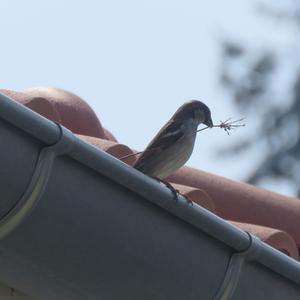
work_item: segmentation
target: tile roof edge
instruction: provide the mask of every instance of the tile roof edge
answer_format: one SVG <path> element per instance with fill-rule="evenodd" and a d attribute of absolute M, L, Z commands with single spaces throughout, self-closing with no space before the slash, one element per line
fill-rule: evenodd
<path fill-rule="evenodd" d="M 104 152 L 86 143 L 58 125 L 36 114 L 20 105 L 9 104 L 10 99 L 0 94 L 0 116 L 10 123 L 31 134 L 37 138 L 48 144 L 60 143 L 62 139 L 67 147 L 73 144 L 67 155 L 104 176 L 112 181 L 116 182 L 153 203 L 161 207 L 165 210 L 213 237 L 231 247 L 238 252 L 246 251 L 252 244 L 253 240 L 249 234 L 239 229 L 201 207 L 196 204 L 192 206 L 188 205 L 183 197 L 179 197 L 179 202 L 175 203 L 172 193 L 154 180 L 148 177 Z M 300 285 L 300 264 L 294 260 L 263 243 L 255 243 L 259 253 L 255 258 L 264 265 L 294 282 Z M 37 131 L 36 124 L 42 124 Z M 294 275 L 299 273 L 299 277 Z M 13 114 L 15 118 L 11 118 Z"/>

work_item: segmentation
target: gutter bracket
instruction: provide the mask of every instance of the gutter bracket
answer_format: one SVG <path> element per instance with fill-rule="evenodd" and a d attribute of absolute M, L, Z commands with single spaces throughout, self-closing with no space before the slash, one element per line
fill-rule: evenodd
<path fill-rule="evenodd" d="M 38 156 L 37 162 L 30 181 L 20 200 L 17 203 L 0 221 L 0 239 L 2 239 L 23 222 L 23 221 L 32 211 L 45 191 L 51 172 L 54 161 L 56 156 L 62 155 L 70 152 L 74 146 L 75 136 L 68 129 L 57 123 L 60 133 L 59 138 L 55 144 L 42 148 Z"/>
<path fill-rule="evenodd" d="M 249 236 L 249 244 L 248 248 L 244 251 L 235 253 L 231 256 L 226 272 L 224 279 L 217 293 L 213 299 L 216 300 L 227 300 L 231 299 L 235 291 L 239 281 L 242 271 L 243 266 L 246 261 L 250 261 L 255 259 L 260 256 L 262 243 L 261 240 L 256 237 L 250 233 L 246 231 Z"/>

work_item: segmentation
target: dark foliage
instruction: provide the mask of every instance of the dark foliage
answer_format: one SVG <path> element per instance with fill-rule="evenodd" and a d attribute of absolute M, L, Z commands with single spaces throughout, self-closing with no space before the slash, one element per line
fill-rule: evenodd
<path fill-rule="evenodd" d="M 223 63 L 220 80 L 224 87 L 229 90 L 236 105 L 241 113 L 249 112 L 257 114 L 257 130 L 236 145 L 224 152 L 228 154 L 247 151 L 250 147 L 264 147 L 262 161 L 248 179 L 249 183 L 258 183 L 264 179 L 287 179 L 293 187 L 300 192 L 300 133 L 299 129 L 300 119 L 300 63 L 298 72 L 290 71 L 295 76 L 291 78 L 292 84 L 278 95 L 274 92 L 274 87 L 281 84 L 280 79 L 283 72 L 289 72 L 282 68 L 282 59 L 286 59 L 282 53 L 278 53 L 275 49 L 262 49 L 258 52 L 253 53 L 247 46 L 235 41 L 225 41 L 222 45 L 222 55 Z M 284 7 L 275 7 L 272 2 L 267 6 L 260 6 L 260 12 L 267 18 L 271 18 L 284 23 L 288 30 L 295 30 L 300 23 L 300 3 L 295 1 Z M 294 60 L 296 65 L 297 56 L 287 58 Z M 300 27 L 297 32 L 300 34 Z M 291 23 L 294 27 L 290 28 Z"/>

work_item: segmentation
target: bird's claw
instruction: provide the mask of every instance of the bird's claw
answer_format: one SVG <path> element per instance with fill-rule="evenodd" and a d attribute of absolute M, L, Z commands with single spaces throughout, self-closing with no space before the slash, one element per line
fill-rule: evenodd
<path fill-rule="evenodd" d="M 189 205 L 193 206 L 193 201 L 191 200 L 187 197 L 183 195 L 182 195 L 186 200 Z"/>
<path fill-rule="evenodd" d="M 178 203 L 179 197 L 178 199 L 178 194 L 179 194 L 184 197 L 189 205 L 193 205 L 193 201 L 183 195 L 176 189 L 167 181 L 154 177 L 154 179 L 162 183 L 172 192 L 175 202 Z"/>

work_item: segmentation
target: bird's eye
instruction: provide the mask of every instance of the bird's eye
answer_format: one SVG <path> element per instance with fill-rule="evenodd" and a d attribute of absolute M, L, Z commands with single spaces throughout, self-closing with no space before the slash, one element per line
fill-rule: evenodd
<path fill-rule="evenodd" d="M 203 115 L 201 110 L 199 109 L 195 109 L 194 112 L 194 119 L 196 120 L 200 120 L 201 119 Z"/>

